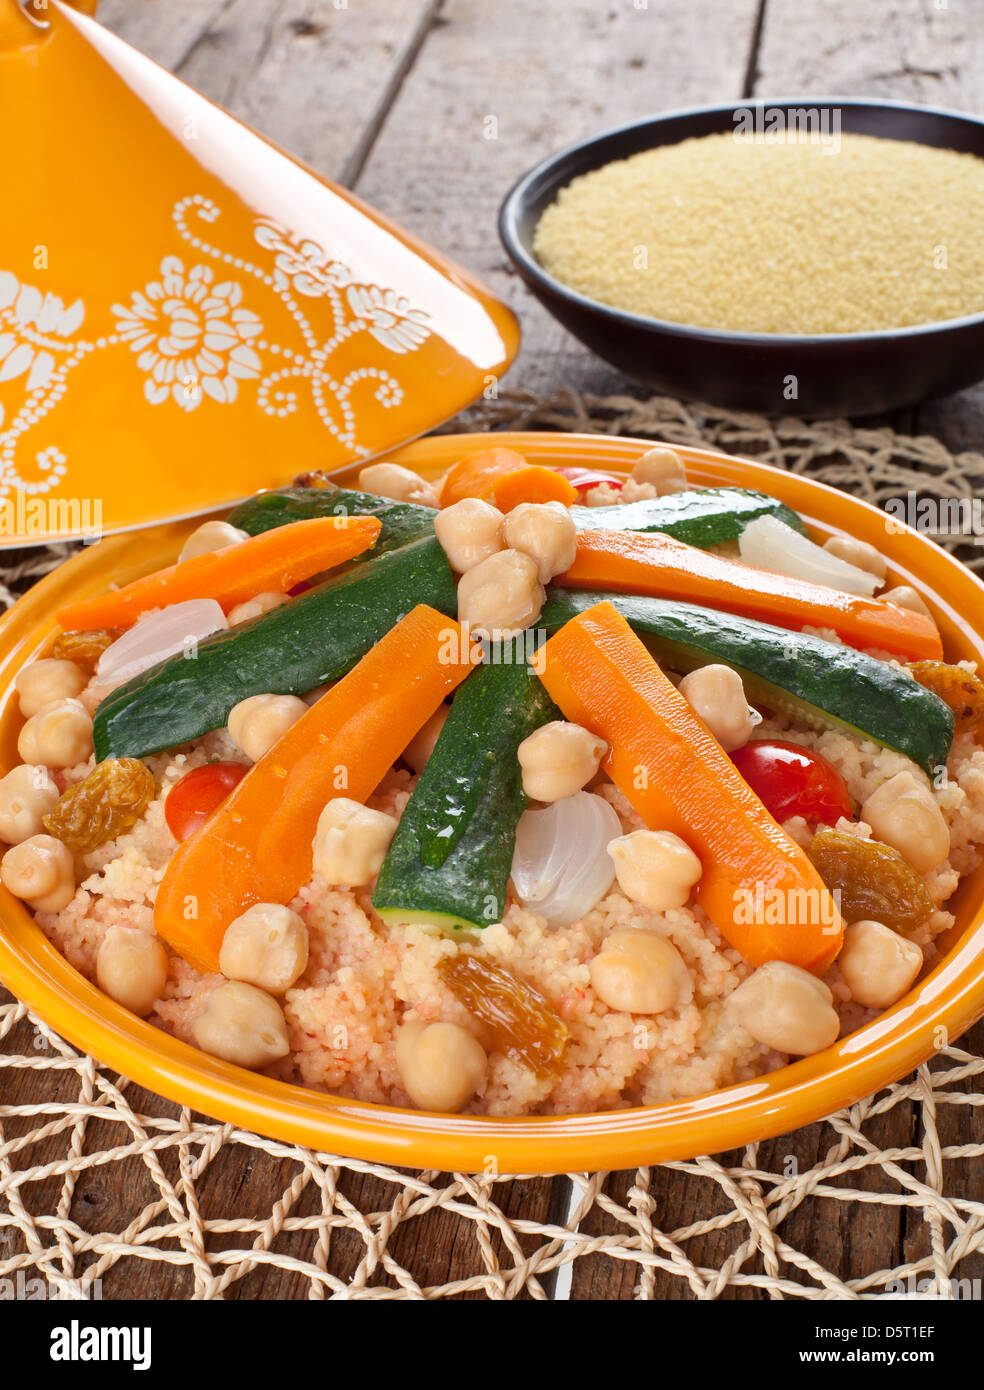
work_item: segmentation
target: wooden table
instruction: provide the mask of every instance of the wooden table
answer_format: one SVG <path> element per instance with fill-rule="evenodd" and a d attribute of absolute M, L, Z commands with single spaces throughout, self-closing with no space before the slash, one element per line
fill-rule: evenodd
<path fill-rule="evenodd" d="M 633 389 L 556 325 L 522 288 L 507 262 L 495 232 L 496 207 L 512 181 L 543 154 L 605 126 L 682 105 L 801 93 L 886 96 L 979 112 L 984 102 L 984 30 L 965 0 L 687 0 L 422 0 L 103 0 L 99 17 L 112 29 L 240 117 L 475 271 L 514 304 L 522 319 L 525 346 L 508 382 L 539 393 L 564 386 L 601 394 Z M 835 1272 L 857 1275 L 914 1257 L 903 1208 L 850 1206 L 818 1223 L 800 1209 L 784 1225 L 785 1238 Z M 908 433 L 933 432 L 953 449 L 980 448 L 984 433 L 984 389 L 892 416 L 890 423 Z M 415 1225 L 414 1271 L 424 1286 L 468 1273 L 475 1253 L 457 1248 L 450 1220 L 438 1211 L 426 1227 Z M 513 1183 L 506 1210 L 563 1222 L 571 1185 L 559 1179 Z M 630 1298 L 632 1269 L 615 1261 L 576 1262 L 569 1297 Z M 135 1193 L 105 1191 L 88 1176 L 75 1195 L 79 1222 L 113 1229 L 114 1209 L 132 1207 Z M 186 1297 L 176 1273 L 164 1288 L 158 1266 L 129 1263 L 125 1289 L 107 1283 L 106 1297 Z M 685 1175 L 656 1169 L 650 1189 L 662 1211 L 697 1215 L 698 1185 Z M 282 1174 L 243 1162 L 221 1165 L 208 1177 L 233 1199 L 249 1184 L 261 1209 L 264 1177 L 283 1187 Z M 815 1162 L 820 1140 L 818 1125 L 762 1146 L 762 1166 Z M 282 1297 L 297 1293 L 288 1274 L 262 1269 L 231 1291 L 233 1297 Z M 869 1132 L 884 1148 L 912 1143 L 913 1108 L 902 1104 Z M 941 1121 L 950 1144 L 972 1131 L 973 1109 L 951 1106 Z M 984 1166 L 967 1163 L 962 1177 L 950 1170 L 963 1196 L 984 1200 Z M 364 1208 L 373 1201 L 372 1178 L 350 1175 L 350 1193 Z M 726 1257 L 726 1237 L 712 1237 L 699 1252 L 708 1265 Z M 680 1283 L 656 1273 L 656 1296 L 684 1297 Z M 614 1174 L 609 1189 L 624 1199 L 626 1175 Z M 340 1242 L 332 1258 L 341 1274 L 346 1251 Z M 984 1035 L 977 1029 L 966 1045 L 979 1052 Z M 29 1101 L 29 1080 L 11 1100 Z"/>

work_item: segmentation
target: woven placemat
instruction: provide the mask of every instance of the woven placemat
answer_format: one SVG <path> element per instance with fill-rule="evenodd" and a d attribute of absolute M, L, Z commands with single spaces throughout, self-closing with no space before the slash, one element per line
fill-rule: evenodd
<path fill-rule="evenodd" d="M 574 1174 L 556 1182 L 548 1211 L 532 1200 L 539 1186 L 510 1178 L 412 1172 L 311 1152 L 211 1121 L 146 1093 L 80 1054 L 0 990 L 0 1297 L 131 1297 L 139 1273 L 142 1297 L 211 1299 L 268 1294 L 304 1298 L 562 1297 L 614 1281 L 621 1297 L 854 1299 L 878 1296 L 980 1297 L 984 1220 L 984 1143 L 966 1142 L 967 1126 L 949 1123 L 984 1106 L 984 1057 L 951 1045 L 911 1077 L 826 1120 L 806 1147 L 786 1141 L 625 1174 Z M 949 453 L 938 440 L 833 422 L 773 421 L 663 398 L 587 397 L 564 391 L 542 399 L 512 390 L 467 412 L 447 428 L 534 427 L 645 435 L 740 454 L 814 477 L 878 503 L 897 496 L 973 499 L 984 482 L 984 456 Z M 73 546 L 7 553 L 0 571 L 0 600 L 5 605 L 73 550 Z M 873 1270 L 865 1247 L 873 1212 L 899 1231 L 903 1260 Z M 835 1272 L 801 1236 L 828 1226 L 849 1233 Z M 442 1246 L 456 1250 L 444 1283 L 427 1282 L 438 1221 Z M 976 567 L 984 563 L 981 550 L 951 536 L 942 540 Z"/>

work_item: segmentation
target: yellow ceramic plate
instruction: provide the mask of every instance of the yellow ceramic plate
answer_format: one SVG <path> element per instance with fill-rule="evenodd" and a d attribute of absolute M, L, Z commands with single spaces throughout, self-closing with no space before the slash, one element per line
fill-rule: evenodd
<path fill-rule="evenodd" d="M 874 1022 L 824 1052 L 760 1079 L 673 1104 L 586 1115 L 514 1119 L 431 1115 L 344 1100 L 266 1079 L 211 1058 L 128 1014 L 81 977 L 47 941 L 20 903 L 0 889 L 0 978 L 71 1042 L 142 1085 L 200 1111 L 274 1137 L 356 1157 L 415 1167 L 521 1173 L 627 1167 L 728 1149 L 807 1124 L 898 1078 L 954 1039 L 984 1012 L 984 866 L 963 881 L 953 903 L 957 918 L 944 960 L 913 991 Z M 886 536 L 885 518 L 877 510 L 829 488 L 767 467 L 682 448 L 695 483 L 748 485 L 777 496 L 804 515 L 820 537 L 841 528 L 878 546 L 890 559 L 892 581 L 912 584 L 926 597 L 939 623 L 949 658 L 984 661 L 984 637 L 970 617 L 984 613 L 984 586 L 942 551 L 912 531 Z M 0 761 L 5 768 L 16 762 L 15 742 L 20 720 L 12 699 L 12 680 L 21 665 L 43 653 L 55 630 L 52 612 L 67 601 L 102 592 L 112 579 L 124 581 L 170 561 L 189 527 L 183 524 L 107 540 L 61 567 L 22 598 L 0 626 Z M 649 445 L 645 440 L 554 434 L 495 434 L 495 441 L 545 463 L 588 464 L 621 472 Z M 483 441 L 473 435 L 423 439 L 392 456 L 432 476 Z"/>
<path fill-rule="evenodd" d="M 99 535 L 212 510 L 315 467 L 337 468 L 411 440 L 458 412 L 501 376 L 517 353 L 519 333 L 514 315 L 473 277 L 265 140 L 95 22 L 52 0 L 37 25 L 11 0 L 0 0 L 0 127 L 11 132 L 29 124 L 30 138 L 8 140 L 3 154 L 7 196 L 0 221 L 0 546 L 44 541 L 58 535 Z"/>

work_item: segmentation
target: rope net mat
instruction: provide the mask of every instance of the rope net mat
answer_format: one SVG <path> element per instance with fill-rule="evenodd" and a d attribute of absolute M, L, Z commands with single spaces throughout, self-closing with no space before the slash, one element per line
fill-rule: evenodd
<path fill-rule="evenodd" d="M 860 1299 L 878 1297 L 980 1298 L 984 1266 L 984 1165 L 974 1117 L 984 1102 L 984 1063 L 977 1029 L 902 1081 L 809 1128 L 732 1153 L 617 1173 L 576 1173 L 555 1179 L 412 1172 L 302 1149 L 209 1120 L 140 1089 L 81 1054 L 0 989 L 0 1297 L 77 1299 L 350 1298 Z M 584 397 L 561 391 L 546 399 L 511 391 L 468 412 L 452 428 L 552 428 L 637 434 L 749 456 L 823 480 L 876 502 L 914 490 L 921 496 L 974 497 L 984 478 L 984 456 L 950 454 L 938 440 L 833 422 L 773 421 L 660 398 Z M 74 546 L 8 552 L 0 572 L 0 597 L 5 605 L 74 550 Z M 984 562 L 981 550 L 968 547 L 970 562 Z"/>

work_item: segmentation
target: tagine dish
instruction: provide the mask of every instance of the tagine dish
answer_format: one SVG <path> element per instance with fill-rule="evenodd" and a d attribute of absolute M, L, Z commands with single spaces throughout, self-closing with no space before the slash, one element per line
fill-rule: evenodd
<path fill-rule="evenodd" d="M 629 474 L 541 464 L 496 444 L 476 444 L 433 482 L 399 463 L 371 463 L 350 486 L 309 474 L 192 530 L 171 565 L 60 608 L 55 640 L 16 675 L 18 762 L 0 779 L 1 878 L 71 965 L 120 1006 L 213 1058 L 341 1098 L 435 1112 L 498 1116 L 582 1114 L 678 1101 L 760 1076 L 828 1048 L 918 987 L 953 919 L 947 903 L 984 843 L 984 686 L 969 662 L 949 663 L 936 622 L 914 588 L 892 582 L 880 550 L 846 533 L 817 543 L 796 511 L 761 490 L 693 484 L 674 449 L 640 447 Z"/>

